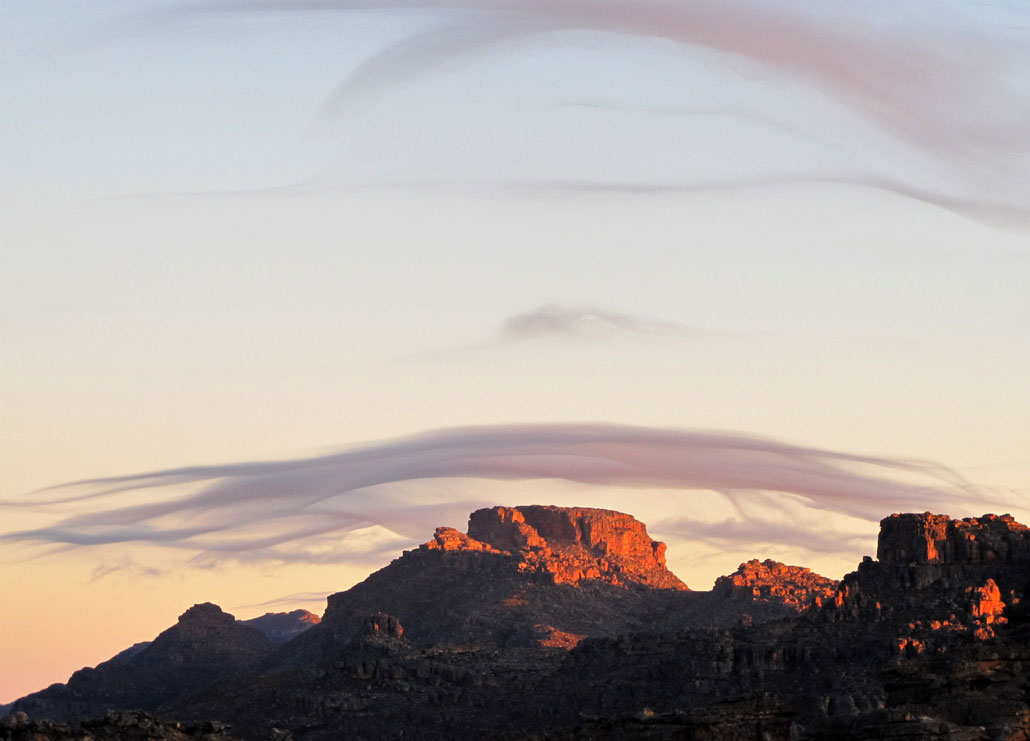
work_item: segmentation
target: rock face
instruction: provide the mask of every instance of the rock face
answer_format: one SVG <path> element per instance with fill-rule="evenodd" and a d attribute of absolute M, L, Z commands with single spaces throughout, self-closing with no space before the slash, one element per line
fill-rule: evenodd
<path fill-rule="evenodd" d="M 741 599 L 771 601 L 801 611 L 820 606 L 836 593 L 839 582 L 821 576 L 804 567 L 790 566 L 769 559 L 762 561 L 754 559 L 740 565 L 735 573 L 717 578 L 713 590 L 713 595 L 729 599 Z"/>
<path fill-rule="evenodd" d="M 588 578 L 616 585 L 635 583 L 666 589 L 686 590 L 687 586 L 666 568 L 665 543 L 651 540 L 643 523 L 628 515 L 610 510 L 533 505 L 517 507 L 497 507 L 478 510 L 470 516 L 467 536 L 447 528 L 438 529 L 434 539 L 422 547 L 427 549 L 488 551 L 517 555 L 520 559 L 519 569 L 529 572 L 549 574 L 557 584 L 579 584 Z"/>
<path fill-rule="evenodd" d="M 988 626 L 998 618 L 1007 605 L 1015 605 L 1030 581 L 1030 530 L 1007 515 L 953 520 L 943 515 L 925 513 L 892 515 L 881 522 L 877 562 L 868 559 L 844 579 L 834 599 L 833 620 L 876 618 L 882 622 L 890 618 L 895 622 L 913 623 L 917 628 L 924 622 L 934 631 L 977 630 L 982 627 L 984 636 L 992 632 Z M 931 612 L 935 616 L 928 621 L 923 618 Z"/>
<path fill-rule="evenodd" d="M 944 515 L 926 514 L 897 514 L 882 520 L 876 556 L 880 562 L 887 565 L 928 564 L 979 566 L 998 564 L 1025 564 L 1030 562 L 1030 529 L 1014 520 L 1011 515 L 986 515 L 982 517 L 954 520 Z"/>

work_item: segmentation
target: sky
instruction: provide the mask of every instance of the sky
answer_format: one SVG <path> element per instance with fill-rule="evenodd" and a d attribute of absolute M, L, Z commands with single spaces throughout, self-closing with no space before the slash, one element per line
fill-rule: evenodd
<path fill-rule="evenodd" d="M 1030 522 L 1030 297 L 1030 12 L 1017 0 L 868 0 L 434 0 L 12 1 L 0 6 L 0 574 L 9 596 L 0 607 L 0 704 L 155 636 L 194 602 L 213 601 L 242 618 L 301 606 L 321 614 L 326 599 L 480 506 L 544 503 L 606 507 L 632 513 L 667 543 L 670 567 L 698 590 L 750 558 L 777 558 L 838 578 L 874 549 L 877 520 L 895 511 L 1008 512 Z"/>

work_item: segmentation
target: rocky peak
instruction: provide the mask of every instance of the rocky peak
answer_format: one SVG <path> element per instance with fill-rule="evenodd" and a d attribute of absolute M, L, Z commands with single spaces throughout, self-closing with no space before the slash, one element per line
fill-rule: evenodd
<path fill-rule="evenodd" d="M 489 544 L 472 538 L 468 535 L 449 527 L 438 527 L 435 531 L 433 540 L 423 546 L 423 548 L 431 550 L 458 551 L 483 551 L 495 553 L 501 552 Z"/>
<path fill-rule="evenodd" d="M 952 519 L 945 515 L 926 514 L 895 514 L 882 520 L 877 551 L 878 560 L 886 564 L 949 564 L 966 565 L 1000 563 L 1005 564 L 1030 562 L 1030 529 L 1014 520 L 1012 516 L 988 514 L 978 518 Z"/>
<path fill-rule="evenodd" d="M 768 559 L 761 561 L 754 559 L 740 565 L 734 573 L 717 578 L 713 590 L 713 595 L 731 599 L 746 599 L 773 600 L 798 610 L 820 605 L 834 595 L 839 583 L 815 573 L 807 568 L 788 565 Z"/>
<path fill-rule="evenodd" d="M 521 571 L 549 574 L 555 583 L 578 584 L 586 578 L 616 584 L 637 583 L 662 588 L 683 590 L 687 587 L 665 567 L 665 544 L 649 538 L 644 524 L 627 514 L 601 509 L 531 505 L 515 507 L 495 507 L 474 511 L 470 517 L 467 535 L 450 528 L 438 528 L 432 541 L 421 547 L 428 550 L 465 551 L 483 551 L 518 556 Z"/>
<path fill-rule="evenodd" d="M 179 616 L 177 626 L 180 633 L 184 636 L 201 637 L 208 634 L 222 632 L 232 627 L 236 621 L 234 616 L 225 612 L 217 605 L 208 602 L 194 605 Z"/>

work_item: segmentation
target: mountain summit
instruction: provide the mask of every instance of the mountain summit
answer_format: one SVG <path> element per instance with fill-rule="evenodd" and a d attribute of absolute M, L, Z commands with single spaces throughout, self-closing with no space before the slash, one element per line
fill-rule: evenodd
<path fill-rule="evenodd" d="M 504 553 L 519 557 L 519 571 L 550 575 L 554 583 L 578 585 L 585 580 L 596 580 L 615 585 L 633 583 L 666 589 L 686 590 L 687 586 L 666 567 L 664 543 L 650 539 L 643 524 L 628 514 L 602 509 L 533 505 L 516 507 L 496 507 L 477 510 L 470 515 L 467 536 L 447 527 L 438 528 L 433 539 L 421 547 L 428 550 L 474 550 Z"/>

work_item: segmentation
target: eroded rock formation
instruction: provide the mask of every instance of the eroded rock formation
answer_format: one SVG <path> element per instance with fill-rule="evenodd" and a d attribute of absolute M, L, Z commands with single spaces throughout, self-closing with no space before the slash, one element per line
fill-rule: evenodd
<path fill-rule="evenodd" d="M 801 611 L 820 606 L 836 593 L 839 582 L 821 576 L 804 567 L 791 566 L 767 559 L 763 561 L 754 559 L 740 565 L 735 573 L 717 578 L 713 590 L 713 595 L 730 599 L 738 599 L 772 601 Z"/>
<path fill-rule="evenodd" d="M 506 553 L 519 557 L 521 571 L 549 574 L 557 584 L 578 584 L 587 578 L 616 585 L 635 583 L 661 588 L 685 590 L 687 586 L 666 567 L 665 544 L 650 539 L 643 524 L 629 515 L 609 510 L 532 505 L 517 507 L 495 507 L 476 511 L 470 516 L 467 536 L 447 527 L 438 529 L 433 540 L 422 547 L 428 549 Z"/>
<path fill-rule="evenodd" d="M 955 565 L 969 567 L 1002 564 L 1010 565 L 1030 563 L 1030 529 L 1014 520 L 1013 516 L 988 514 L 978 518 L 952 519 L 945 515 L 926 514 L 896 514 L 884 519 L 881 523 L 876 559 L 886 565 L 927 564 Z"/>

